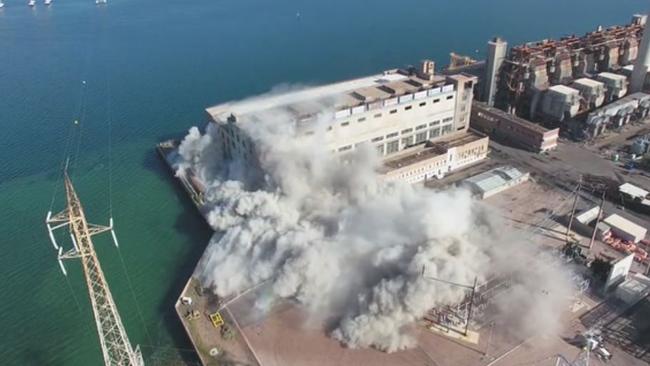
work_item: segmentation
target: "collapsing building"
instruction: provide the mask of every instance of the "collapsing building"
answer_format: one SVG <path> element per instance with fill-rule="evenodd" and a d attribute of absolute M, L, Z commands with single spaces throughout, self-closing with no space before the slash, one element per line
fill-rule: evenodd
<path fill-rule="evenodd" d="M 486 157 L 488 140 L 485 136 L 467 135 L 476 77 L 464 74 L 446 75 L 435 75 L 433 61 L 423 61 L 418 69 L 400 70 L 390 70 L 381 74 L 332 84 L 215 106 L 207 109 L 210 121 L 218 125 L 224 157 L 256 164 L 257 154 L 254 141 L 238 124 L 242 121 L 263 121 L 266 115 L 281 114 L 294 124 L 297 138 L 315 137 L 333 153 L 346 154 L 359 148 L 364 144 L 370 144 L 386 162 L 382 171 L 389 180 L 398 179 L 415 182 L 434 177 L 439 178 L 452 171 Z"/>

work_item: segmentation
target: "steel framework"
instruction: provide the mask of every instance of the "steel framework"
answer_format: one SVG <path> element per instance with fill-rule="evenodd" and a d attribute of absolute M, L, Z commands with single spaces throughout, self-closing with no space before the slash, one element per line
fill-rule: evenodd
<path fill-rule="evenodd" d="M 54 215 L 50 211 L 47 215 L 46 224 L 51 241 L 58 253 L 59 264 L 63 273 L 68 275 L 61 260 L 77 258 L 81 260 L 95 320 L 105 365 L 114 366 L 138 366 L 145 365 L 139 347 L 133 348 L 128 338 L 106 280 L 92 242 L 91 236 L 110 231 L 116 246 L 118 245 L 113 229 L 113 221 L 111 217 L 109 226 L 94 225 L 87 223 L 83 209 L 67 172 L 65 172 L 64 177 L 67 205 L 64 210 Z M 52 231 L 68 226 L 73 247 L 66 251 L 57 243 Z"/>

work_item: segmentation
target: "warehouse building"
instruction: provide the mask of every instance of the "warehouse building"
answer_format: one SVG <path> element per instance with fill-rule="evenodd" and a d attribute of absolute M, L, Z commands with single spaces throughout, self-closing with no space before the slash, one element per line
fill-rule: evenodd
<path fill-rule="evenodd" d="M 629 183 L 626 183 L 619 186 L 618 190 L 621 198 L 627 207 L 631 208 L 634 210 L 645 213 L 650 214 L 650 192 Z"/>
<path fill-rule="evenodd" d="M 647 233 L 647 229 L 623 217 L 616 214 L 613 214 L 605 218 L 604 222 L 610 227 L 613 234 L 621 239 L 636 243 L 645 238 Z"/>
<path fill-rule="evenodd" d="M 493 139 L 517 146 L 530 151 L 537 152 L 544 152 L 556 148 L 559 135 L 559 129 L 557 128 L 550 130 L 512 114 L 507 113 L 499 109 L 487 106 L 484 102 L 474 102 L 472 108 L 470 126 L 474 129 L 489 135 Z"/>
<path fill-rule="evenodd" d="M 483 135 L 470 132 L 451 140 L 425 144 L 408 150 L 403 153 L 385 160 L 380 172 L 386 181 L 402 180 L 411 183 L 416 183 L 434 178 L 440 179 L 449 173 L 480 161 L 487 156 L 489 139 Z"/>
<path fill-rule="evenodd" d="M 279 115 L 293 125 L 296 138 L 311 137 L 317 139 L 334 153 L 345 154 L 355 150 L 363 144 L 371 144 L 386 161 L 405 154 L 419 154 L 424 144 L 450 141 L 448 150 L 441 154 L 448 157 L 447 163 L 420 175 L 424 177 L 430 175 L 438 177 L 463 165 L 457 161 L 452 161 L 457 155 L 456 151 L 471 151 L 475 154 L 467 158 L 473 162 L 487 153 L 487 146 L 478 149 L 474 138 L 463 139 L 467 134 L 473 98 L 473 91 L 477 78 L 467 74 L 435 75 L 433 62 L 424 60 L 417 69 L 401 70 L 389 70 L 377 75 L 275 95 L 263 96 L 244 101 L 223 104 L 206 109 L 210 121 L 218 125 L 225 158 L 257 163 L 256 143 L 239 125 L 248 121 L 263 122 Z M 465 142 L 467 146 L 457 144 Z"/>
<path fill-rule="evenodd" d="M 461 181 L 461 185 L 471 190 L 474 195 L 481 199 L 485 199 L 498 193 L 527 181 L 529 177 L 529 173 L 523 173 L 517 169 L 509 166 L 498 167 Z"/>

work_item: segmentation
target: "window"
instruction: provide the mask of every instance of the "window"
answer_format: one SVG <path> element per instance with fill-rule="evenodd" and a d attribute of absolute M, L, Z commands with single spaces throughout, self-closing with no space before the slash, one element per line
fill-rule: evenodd
<path fill-rule="evenodd" d="M 376 146 L 377 150 L 380 155 L 384 155 L 384 144 L 381 144 Z"/>
<path fill-rule="evenodd" d="M 403 109 L 408 110 L 412 109 L 412 106 L 408 105 L 410 106 L 407 106 Z"/>
<path fill-rule="evenodd" d="M 411 128 L 407 128 L 409 129 L 405 129 L 401 131 L 401 134 L 404 134 L 412 132 L 414 130 Z"/>
<path fill-rule="evenodd" d="M 395 140 L 395 141 L 388 142 L 386 145 L 386 153 L 387 155 L 390 154 L 397 152 L 399 149 L 399 141 Z"/>
<path fill-rule="evenodd" d="M 395 114 L 397 111 L 397 109 L 394 109 L 389 112 L 391 114 Z"/>
<path fill-rule="evenodd" d="M 441 130 L 442 135 L 446 134 L 450 132 L 451 132 L 452 128 L 452 126 L 451 125 L 447 125 L 442 127 L 442 132 Z"/>
<path fill-rule="evenodd" d="M 427 140 L 427 132 L 425 131 L 417 134 L 416 135 L 416 139 L 415 144 L 423 142 Z"/>
<path fill-rule="evenodd" d="M 437 121 L 434 121 L 430 123 L 429 122 L 429 126 L 436 126 L 440 124 L 440 120 L 435 120 Z"/>
<path fill-rule="evenodd" d="M 430 129 L 429 134 L 430 138 L 434 138 L 440 136 L 440 128 Z"/>
<path fill-rule="evenodd" d="M 334 128 L 332 126 L 328 126 L 327 129 L 327 131 L 330 131 Z"/>
<path fill-rule="evenodd" d="M 385 138 L 382 136 L 378 137 L 376 137 L 371 140 L 372 142 L 376 142 L 381 141 Z"/>
<path fill-rule="evenodd" d="M 445 123 L 449 122 L 453 120 L 453 117 L 448 117 L 444 119 L 443 118 L 442 122 Z"/>
<path fill-rule="evenodd" d="M 366 118 L 364 117 L 362 117 L 358 119 L 358 122 L 362 122 L 366 120 Z"/>
<path fill-rule="evenodd" d="M 423 102 L 419 103 L 419 106 L 422 107 L 426 105 L 426 102 Z"/>
<path fill-rule="evenodd" d="M 461 130 L 464 129 L 465 126 L 461 126 L 456 129 L 459 131 Z"/>
<path fill-rule="evenodd" d="M 349 121 L 348 121 L 341 123 L 341 126 L 344 127 L 349 125 Z"/>
<path fill-rule="evenodd" d="M 413 136 L 408 136 L 410 137 L 402 138 L 402 143 L 403 147 L 407 147 L 413 145 Z"/>
<path fill-rule="evenodd" d="M 383 114 L 380 113 L 376 114 L 373 116 L 375 118 L 379 118 L 383 116 L 381 115 Z"/>
<path fill-rule="evenodd" d="M 453 98 L 453 95 L 450 95 L 445 98 L 448 100 L 449 100 Z"/>
<path fill-rule="evenodd" d="M 386 136 L 386 138 L 390 138 L 395 137 L 399 134 L 396 132 L 392 133 L 391 133 Z"/>
<path fill-rule="evenodd" d="M 416 127 L 416 131 L 417 130 L 423 129 L 427 127 L 427 124 L 421 124 L 423 125 L 419 125 Z"/>
<path fill-rule="evenodd" d="M 437 103 L 441 101 L 439 100 L 441 99 L 437 98 L 433 100 L 433 103 Z"/>
<path fill-rule="evenodd" d="M 352 145 L 348 145 L 343 147 L 342 147 L 337 150 L 340 152 L 350 150 L 352 149 Z"/>

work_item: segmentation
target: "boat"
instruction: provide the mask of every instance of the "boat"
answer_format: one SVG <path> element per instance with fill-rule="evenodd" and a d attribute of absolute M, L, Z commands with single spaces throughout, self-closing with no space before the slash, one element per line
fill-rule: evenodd
<path fill-rule="evenodd" d="M 28 6 L 33 7 L 34 7 L 36 3 L 35 0 L 29 0 L 28 2 Z"/>
<path fill-rule="evenodd" d="M 100 4 L 106 4 L 107 2 L 107 0 L 96 0 L 95 3 L 99 5 Z"/>
<path fill-rule="evenodd" d="M 48 5 L 49 6 L 51 4 L 52 0 L 44 0 L 44 5 Z"/>
<path fill-rule="evenodd" d="M 4 7 L 4 3 L 0 1 L 0 9 L 2 9 Z"/>

